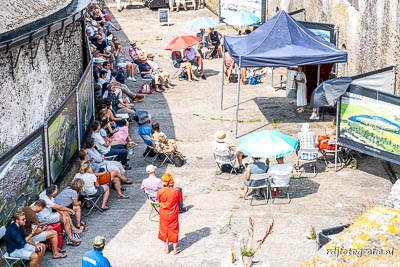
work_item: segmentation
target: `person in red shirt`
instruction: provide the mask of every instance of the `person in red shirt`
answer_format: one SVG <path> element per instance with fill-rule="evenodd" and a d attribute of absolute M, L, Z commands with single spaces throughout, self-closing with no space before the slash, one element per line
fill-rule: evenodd
<path fill-rule="evenodd" d="M 165 253 L 168 254 L 169 252 L 169 242 L 173 243 L 173 254 L 175 255 L 181 252 L 178 246 L 179 224 L 179 202 L 183 201 L 182 193 L 178 189 L 174 188 L 174 180 L 172 174 L 167 173 L 162 176 L 161 180 L 163 184 L 164 188 L 158 190 L 157 195 L 157 199 L 160 204 L 160 216 L 159 231 L 158 238 L 164 242 L 165 242 Z"/>

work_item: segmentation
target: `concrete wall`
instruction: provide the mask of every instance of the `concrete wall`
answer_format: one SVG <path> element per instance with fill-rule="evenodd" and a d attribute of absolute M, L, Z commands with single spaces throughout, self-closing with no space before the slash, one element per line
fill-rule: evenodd
<path fill-rule="evenodd" d="M 16 65 L 14 72 L 15 79 L 10 75 L 11 66 L 11 62 L 7 55 L 0 55 L 0 73 L 1 77 L 0 90 L 0 116 L 1 120 L 0 127 L 0 155 L 16 144 L 43 124 L 46 119 L 58 108 L 71 89 L 77 84 L 83 72 L 82 59 L 82 33 L 80 29 L 73 32 L 70 38 L 66 38 L 63 43 L 55 38 L 54 45 L 46 57 L 44 39 L 40 42 L 36 58 L 33 61 L 33 67 L 30 58 L 31 51 L 25 46 L 21 51 L 20 57 Z M 13 49 L 12 53 L 15 58 L 17 55 L 18 49 Z M 54 32 L 49 39 L 50 43 Z M 65 36 L 69 36 L 68 30 Z"/>
<path fill-rule="evenodd" d="M 354 75 L 371 71 L 385 67 L 399 64 L 400 60 L 400 39 L 399 35 L 400 27 L 400 5 L 398 0 L 382 0 L 378 1 L 368 0 L 275 0 L 266 0 L 268 4 L 268 18 L 271 18 L 275 13 L 276 7 L 282 10 L 289 12 L 305 8 L 307 13 L 307 21 L 323 22 L 335 24 L 339 28 L 338 45 L 340 49 L 344 45 L 349 53 L 348 70 L 348 75 Z M 206 6 L 218 14 L 218 0 L 206 0 Z M 339 70 L 341 75 L 345 75 L 345 68 L 340 65 Z M 400 83 L 398 81 L 397 91 L 400 93 Z M 396 80 L 400 80 L 400 71 Z"/>

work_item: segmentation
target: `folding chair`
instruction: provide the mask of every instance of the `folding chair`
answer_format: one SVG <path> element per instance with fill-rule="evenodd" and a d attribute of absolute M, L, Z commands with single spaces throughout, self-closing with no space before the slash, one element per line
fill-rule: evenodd
<path fill-rule="evenodd" d="M 81 195 L 84 199 L 83 203 L 81 205 L 81 211 L 83 206 L 84 207 L 85 204 L 88 203 L 90 204 L 90 208 L 88 212 L 85 215 L 82 211 L 82 215 L 86 216 L 85 217 L 89 216 L 89 215 L 92 211 L 95 208 L 101 212 L 102 213 L 104 212 L 98 204 L 99 200 L 102 198 L 104 193 L 100 194 L 100 196 L 94 196 L 88 195 L 83 191 L 81 191 Z"/>
<path fill-rule="evenodd" d="M 313 164 L 313 170 L 315 175 L 316 173 L 316 166 L 318 157 L 318 153 L 319 149 L 317 148 L 300 148 L 300 150 L 298 152 L 298 167 L 297 171 L 299 178 L 301 174 L 301 169 L 300 167 L 304 164 Z"/>
<path fill-rule="evenodd" d="M 171 154 L 163 152 L 157 149 L 158 141 L 157 139 L 150 138 L 151 141 L 153 145 L 153 149 L 156 154 L 152 161 L 152 165 L 158 158 L 163 158 L 161 164 L 156 166 L 160 168 L 161 167 L 168 161 L 169 163 L 174 164 L 173 158 L 173 154 L 171 152 Z"/>
<path fill-rule="evenodd" d="M 236 155 L 230 155 L 229 152 L 217 153 L 219 152 L 215 152 L 213 153 L 215 161 L 220 172 L 221 171 L 222 173 L 222 165 L 227 164 L 231 166 L 231 168 L 230 175 L 234 174 L 232 173 L 238 174 L 236 167 L 235 169 L 236 161 Z"/>
<path fill-rule="evenodd" d="M 153 211 L 154 211 L 158 214 L 159 214 L 159 210 L 160 204 L 157 200 L 156 195 L 153 193 L 148 191 L 148 190 L 145 189 L 143 190 L 146 195 L 147 198 L 152 208 L 151 208 L 149 216 L 149 220 L 151 220 Z"/>
<path fill-rule="evenodd" d="M 8 267 L 12 267 L 18 263 L 20 262 L 22 265 L 22 266 L 26 267 L 26 265 L 23 259 L 14 257 L 11 257 L 6 250 L 6 248 L 3 252 L 3 250 L 0 246 L 0 253 L 1 257 Z M 5 235 L 6 231 L 6 227 L 4 226 L 3 225 L 0 229 L 0 239 L 2 239 Z"/>
<path fill-rule="evenodd" d="M 336 139 L 329 139 L 328 142 L 328 144 L 326 148 L 321 150 L 322 157 L 324 160 L 326 165 L 328 165 L 327 155 L 335 155 L 335 152 L 337 152 L 338 158 L 338 160 L 341 166 L 344 162 L 344 161 L 340 154 L 341 154 L 341 149 L 338 145 L 336 151 L 334 147 L 336 147 L 337 141 Z M 330 147 L 334 149 L 329 149 Z"/>
<path fill-rule="evenodd" d="M 248 187 L 246 193 L 245 191 L 244 199 L 247 200 L 249 199 L 247 198 L 246 198 L 248 193 L 255 189 L 264 189 L 264 198 L 267 202 L 266 205 L 268 202 L 267 196 L 268 192 L 268 180 L 269 174 L 265 173 L 261 173 L 263 174 L 251 174 L 250 177 L 250 184 Z M 252 206 L 252 202 L 254 198 L 254 193 L 251 197 L 250 206 Z"/>
<path fill-rule="evenodd" d="M 181 80 L 180 75 L 183 73 L 181 72 L 185 72 L 185 70 L 180 68 L 176 68 L 174 65 L 172 58 L 169 58 L 169 61 L 171 66 L 173 70 L 172 78 L 174 78 L 178 77 L 178 80 Z"/>
<path fill-rule="evenodd" d="M 267 173 L 269 174 L 269 188 L 270 198 L 273 199 L 273 204 L 277 195 L 278 188 L 279 189 L 283 189 L 288 200 L 289 200 L 288 203 L 290 203 L 290 194 L 289 192 L 290 182 L 293 170 L 293 164 L 291 163 L 286 163 L 284 164 L 272 165 Z M 274 168 L 274 166 L 279 168 Z"/>
<path fill-rule="evenodd" d="M 153 145 L 149 145 L 145 142 L 147 141 L 152 143 L 150 136 L 146 135 L 140 135 L 140 136 L 143 140 L 146 146 L 146 149 L 143 155 L 146 162 L 151 163 L 154 161 L 155 156 L 150 160 L 147 159 L 150 155 L 151 152 L 155 153 Z"/>

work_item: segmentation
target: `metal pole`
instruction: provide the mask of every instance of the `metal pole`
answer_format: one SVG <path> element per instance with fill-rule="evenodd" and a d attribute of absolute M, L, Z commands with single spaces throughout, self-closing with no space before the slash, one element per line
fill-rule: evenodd
<path fill-rule="evenodd" d="M 337 164 L 338 154 L 337 152 L 339 132 L 339 120 L 340 104 L 340 99 L 342 98 L 339 98 L 337 103 L 336 120 L 336 135 L 335 152 L 335 172 L 337 172 Z"/>
<path fill-rule="evenodd" d="M 51 178 L 50 167 L 50 163 L 49 152 L 50 154 L 49 147 L 49 142 L 48 131 L 48 127 L 47 122 L 44 126 L 44 139 L 45 155 L 45 159 L 46 177 L 47 175 L 46 179 L 47 187 L 51 185 Z"/>
<path fill-rule="evenodd" d="M 222 72 L 221 87 L 221 101 L 220 106 L 222 112 L 223 109 L 223 105 L 224 89 L 224 79 L 225 75 L 224 70 L 225 72 L 224 56 L 223 55 L 222 66 Z"/>
<path fill-rule="evenodd" d="M 321 67 L 319 63 L 318 65 L 317 80 L 317 86 L 321 85 L 320 84 L 320 67 Z"/>
<path fill-rule="evenodd" d="M 79 92 L 81 92 L 77 89 L 79 88 L 75 88 L 76 100 L 76 109 L 78 121 L 77 125 L 78 133 L 78 150 L 80 150 L 82 145 L 81 142 L 81 138 L 82 140 L 83 136 L 81 136 L 81 130 L 80 128 L 79 117 L 82 121 L 83 119 L 84 118 L 80 118 L 80 105 L 79 100 L 80 100 L 79 96 Z M 81 87 L 80 89 L 82 89 Z M 89 104 L 88 102 L 87 104 Z"/>
<path fill-rule="evenodd" d="M 239 66 L 238 81 L 237 91 L 236 104 L 236 121 L 235 138 L 239 137 L 238 136 L 238 127 L 239 109 L 239 105 L 240 93 L 241 75 L 241 56 L 239 56 L 239 61 L 238 68 Z"/>

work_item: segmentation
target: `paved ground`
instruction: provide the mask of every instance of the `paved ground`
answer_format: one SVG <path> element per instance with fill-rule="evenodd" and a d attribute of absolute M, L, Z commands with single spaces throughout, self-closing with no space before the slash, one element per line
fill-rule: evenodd
<path fill-rule="evenodd" d="M 249 215 L 255 220 L 256 239 L 260 238 L 273 217 L 276 223 L 273 233 L 256 255 L 264 260 L 265 266 L 297 266 L 316 253 L 316 243 L 304 238 L 311 225 L 321 229 L 346 223 L 358 216 L 368 202 L 383 203 L 389 192 L 391 185 L 379 161 L 369 157 L 359 158 L 359 170 L 343 169 L 336 173 L 322 162 L 318 162 L 318 174 L 304 173 L 301 178 L 292 180 L 292 200 L 290 204 L 278 203 L 250 207 L 248 202 L 241 198 L 242 176 L 215 176 L 215 166 L 210 146 L 215 131 L 222 129 L 229 131 L 234 135 L 234 109 L 236 86 L 230 85 L 226 86 L 225 110 L 220 111 L 221 60 L 215 59 L 204 63 L 208 80 L 190 83 L 176 80 L 176 88 L 166 93 L 147 96 L 145 101 L 137 105 L 137 109 L 147 109 L 161 125 L 162 130 L 170 137 L 176 137 L 181 152 L 189 158 L 188 164 L 180 169 L 170 165 L 159 170 L 159 175 L 169 171 L 176 177 L 176 185 L 183 187 L 186 205 L 191 209 L 180 217 L 180 246 L 183 252 L 176 256 L 163 254 L 163 244 L 158 238 L 158 219 L 149 220 L 150 207 L 140 189 L 141 180 L 145 177 L 145 163 L 142 157 L 144 146 L 136 133 L 137 125 L 132 126 L 133 138 L 142 145 L 135 149 L 131 162 L 134 168 L 129 174 L 134 178 L 134 184 L 128 187 L 129 200 L 116 200 L 116 192 L 112 192 L 109 205 L 111 209 L 103 214 L 94 211 L 87 220 L 91 228 L 83 237 L 82 245 L 77 248 L 67 247 L 68 257 L 63 260 L 52 260 L 48 253 L 42 266 L 80 266 L 81 255 L 91 247 L 94 236 L 100 234 L 108 238 L 104 253 L 110 260 L 113 267 L 132 266 L 219 266 L 237 237 L 246 233 Z M 263 77 L 263 83 L 256 86 L 244 86 L 241 97 L 239 135 L 243 135 L 259 129 L 278 129 L 294 137 L 310 114 L 297 115 L 294 101 L 286 98 L 284 90 L 276 91 L 270 87 L 270 77 Z M 112 12 L 123 31 L 118 33 L 118 38 L 124 42 L 126 49 L 130 38 L 135 38 L 143 51 L 156 53 L 165 69 L 171 71 L 168 59 L 169 53 L 162 49 L 174 36 L 196 33 L 185 28 L 186 23 L 198 16 L 215 16 L 206 9 L 171 14 L 173 25 L 169 27 L 157 25 L 158 13 L 145 8 L 129 9 L 119 13 L 112 7 Z M 311 122 L 312 129 L 319 134 L 331 131 L 329 121 L 333 118 L 328 116 L 325 121 Z M 142 83 L 138 82 L 129 84 L 135 89 Z M 285 161 L 293 161 L 294 157 L 290 156 Z M 224 35 L 229 30 L 221 30 Z"/>

